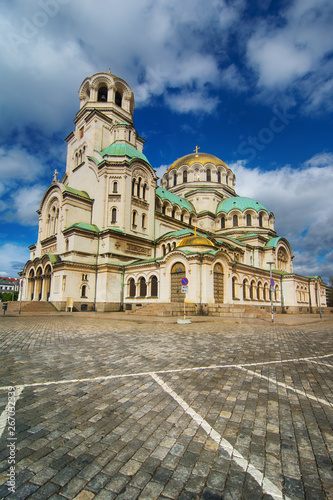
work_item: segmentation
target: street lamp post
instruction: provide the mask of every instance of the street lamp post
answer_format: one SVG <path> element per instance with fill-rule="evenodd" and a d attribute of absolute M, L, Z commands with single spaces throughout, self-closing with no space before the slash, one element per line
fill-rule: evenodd
<path fill-rule="evenodd" d="M 274 289 L 273 285 L 272 270 L 272 266 L 275 262 L 273 261 L 268 262 L 268 263 L 270 267 L 270 286 L 271 304 L 271 318 L 272 324 L 274 321 L 274 316 L 273 299 L 273 289 Z"/>

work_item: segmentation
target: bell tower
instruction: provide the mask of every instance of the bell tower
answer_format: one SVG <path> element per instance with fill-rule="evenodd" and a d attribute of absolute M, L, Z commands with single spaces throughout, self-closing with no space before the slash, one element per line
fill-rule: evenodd
<path fill-rule="evenodd" d="M 134 95 L 129 85 L 122 79 L 110 73 L 99 72 L 85 79 L 79 88 L 80 108 L 74 121 L 75 129 L 66 139 L 68 144 L 66 174 L 66 181 L 70 183 L 76 169 L 85 164 L 87 166 L 89 158 L 94 158 L 97 152 L 103 151 L 115 142 L 125 143 L 142 153 L 144 140 L 138 136 L 133 124 L 134 100 Z"/>

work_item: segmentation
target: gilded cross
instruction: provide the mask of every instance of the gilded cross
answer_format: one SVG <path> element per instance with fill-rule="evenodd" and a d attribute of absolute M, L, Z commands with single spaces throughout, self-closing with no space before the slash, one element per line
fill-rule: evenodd
<path fill-rule="evenodd" d="M 194 151 L 197 153 L 198 153 L 198 149 L 199 149 L 201 148 L 196 145 L 196 147 Z"/>

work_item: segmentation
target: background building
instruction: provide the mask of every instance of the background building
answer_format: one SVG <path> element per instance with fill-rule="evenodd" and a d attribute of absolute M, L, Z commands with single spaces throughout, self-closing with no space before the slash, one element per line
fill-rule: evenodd
<path fill-rule="evenodd" d="M 272 297 L 275 308 L 298 312 L 326 305 L 325 287 L 320 278 L 299 276 L 293 273 L 293 252 L 287 240 L 276 234 L 274 227 L 275 215 L 258 201 L 237 195 L 235 174 L 223 161 L 211 154 L 200 152 L 198 147 L 191 153 L 176 160 L 162 177 L 159 187 L 155 171 L 143 153 L 144 140 L 138 136 L 133 124 L 134 94 L 125 81 L 111 74 L 99 73 L 85 79 L 79 90 L 80 108 L 74 121 L 75 129 L 67 138 L 68 147 L 66 172 L 61 181 L 55 175 L 40 204 L 38 241 L 30 247 L 31 256 L 24 269 L 24 283 L 22 299 L 26 301 L 51 301 L 59 310 L 65 310 L 67 298 L 73 299 L 75 308 L 108 311 L 149 303 L 180 304 L 186 295 L 182 292 L 181 277 L 187 277 L 189 282 L 186 300 L 199 311 L 216 312 L 216 306 L 235 305 L 269 306 Z"/>

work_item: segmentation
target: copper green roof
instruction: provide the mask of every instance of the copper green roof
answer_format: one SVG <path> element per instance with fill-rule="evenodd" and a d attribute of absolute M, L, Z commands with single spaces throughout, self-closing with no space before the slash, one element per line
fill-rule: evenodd
<path fill-rule="evenodd" d="M 99 228 L 95 225 L 90 224 L 82 222 L 80 222 L 72 225 L 65 229 L 77 228 L 95 232 L 99 232 Z"/>
<path fill-rule="evenodd" d="M 169 232 L 164 234 L 155 240 L 157 242 L 163 239 L 166 239 L 171 237 L 175 237 L 189 235 L 193 235 L 194 233 L 195 232 L 189 229 L 181 229 L 183 230 L 171 231 Z M 197 232 L 198 235 L 205 236 L 203 233 Z"/>
<path fill-rule="evenodd" d="M 278 243 L 281 238 L 282 237 L 274 237 L 276 238 L 271 238 L 265 245 L 266 248 L 276 248 L 276 247 Z"/>
<path fill-rule="evenodd" d="M 51 264 L 55 264 L 56 263 L 61 262 L 61 259 L 59 255 L 55 254 L 47 254 L 50 260 Z"/>
<path fill-rule="evenodd" d="M 132 159 L 136 158 L 146 161 L 150 166 L 150 164 L 146 156 L 132 146 L 126 143 L 122 142 L 115 142 L 111 144 L 111 145 L 99 152 L 103 158 L 106 156 L 121 157 L 126 156 Z"/>
<path fill-rule="evenodd" d="M 71 187 L 67 186 L 65 187 L 65 191 L 72 193 L 85 198 L 90 199 L 90 197 L 86 191 L 81 191 Z"/>
<path fill-rule="evenodd" d="M 162 201 L 167 200 L 173 205 L 177 204 L 178 205 L 180 209 L 186 208 L 189 212 L 194 212 L 195 214 L 195 209 L 191 202 L 172 193 L 164 188 L 158 187 L 156 190 L 156 194 L 160 197 Z"/>
<path fill-rule="evenodd" d="M 241 197 L 235 196 L 237 197 L 231 197 L 221 201 L 218 205 L 216 210 L 216 214 L 221 212 L 228 213 L 233 209 L 237 209 L 243 212 L 247 209 L 252 209 L 258 212 L 261 210 L 264 210 L 269 213 L 266 207 L 265 207 L 259 202 L 250 198 L 245 197 Z"/>

